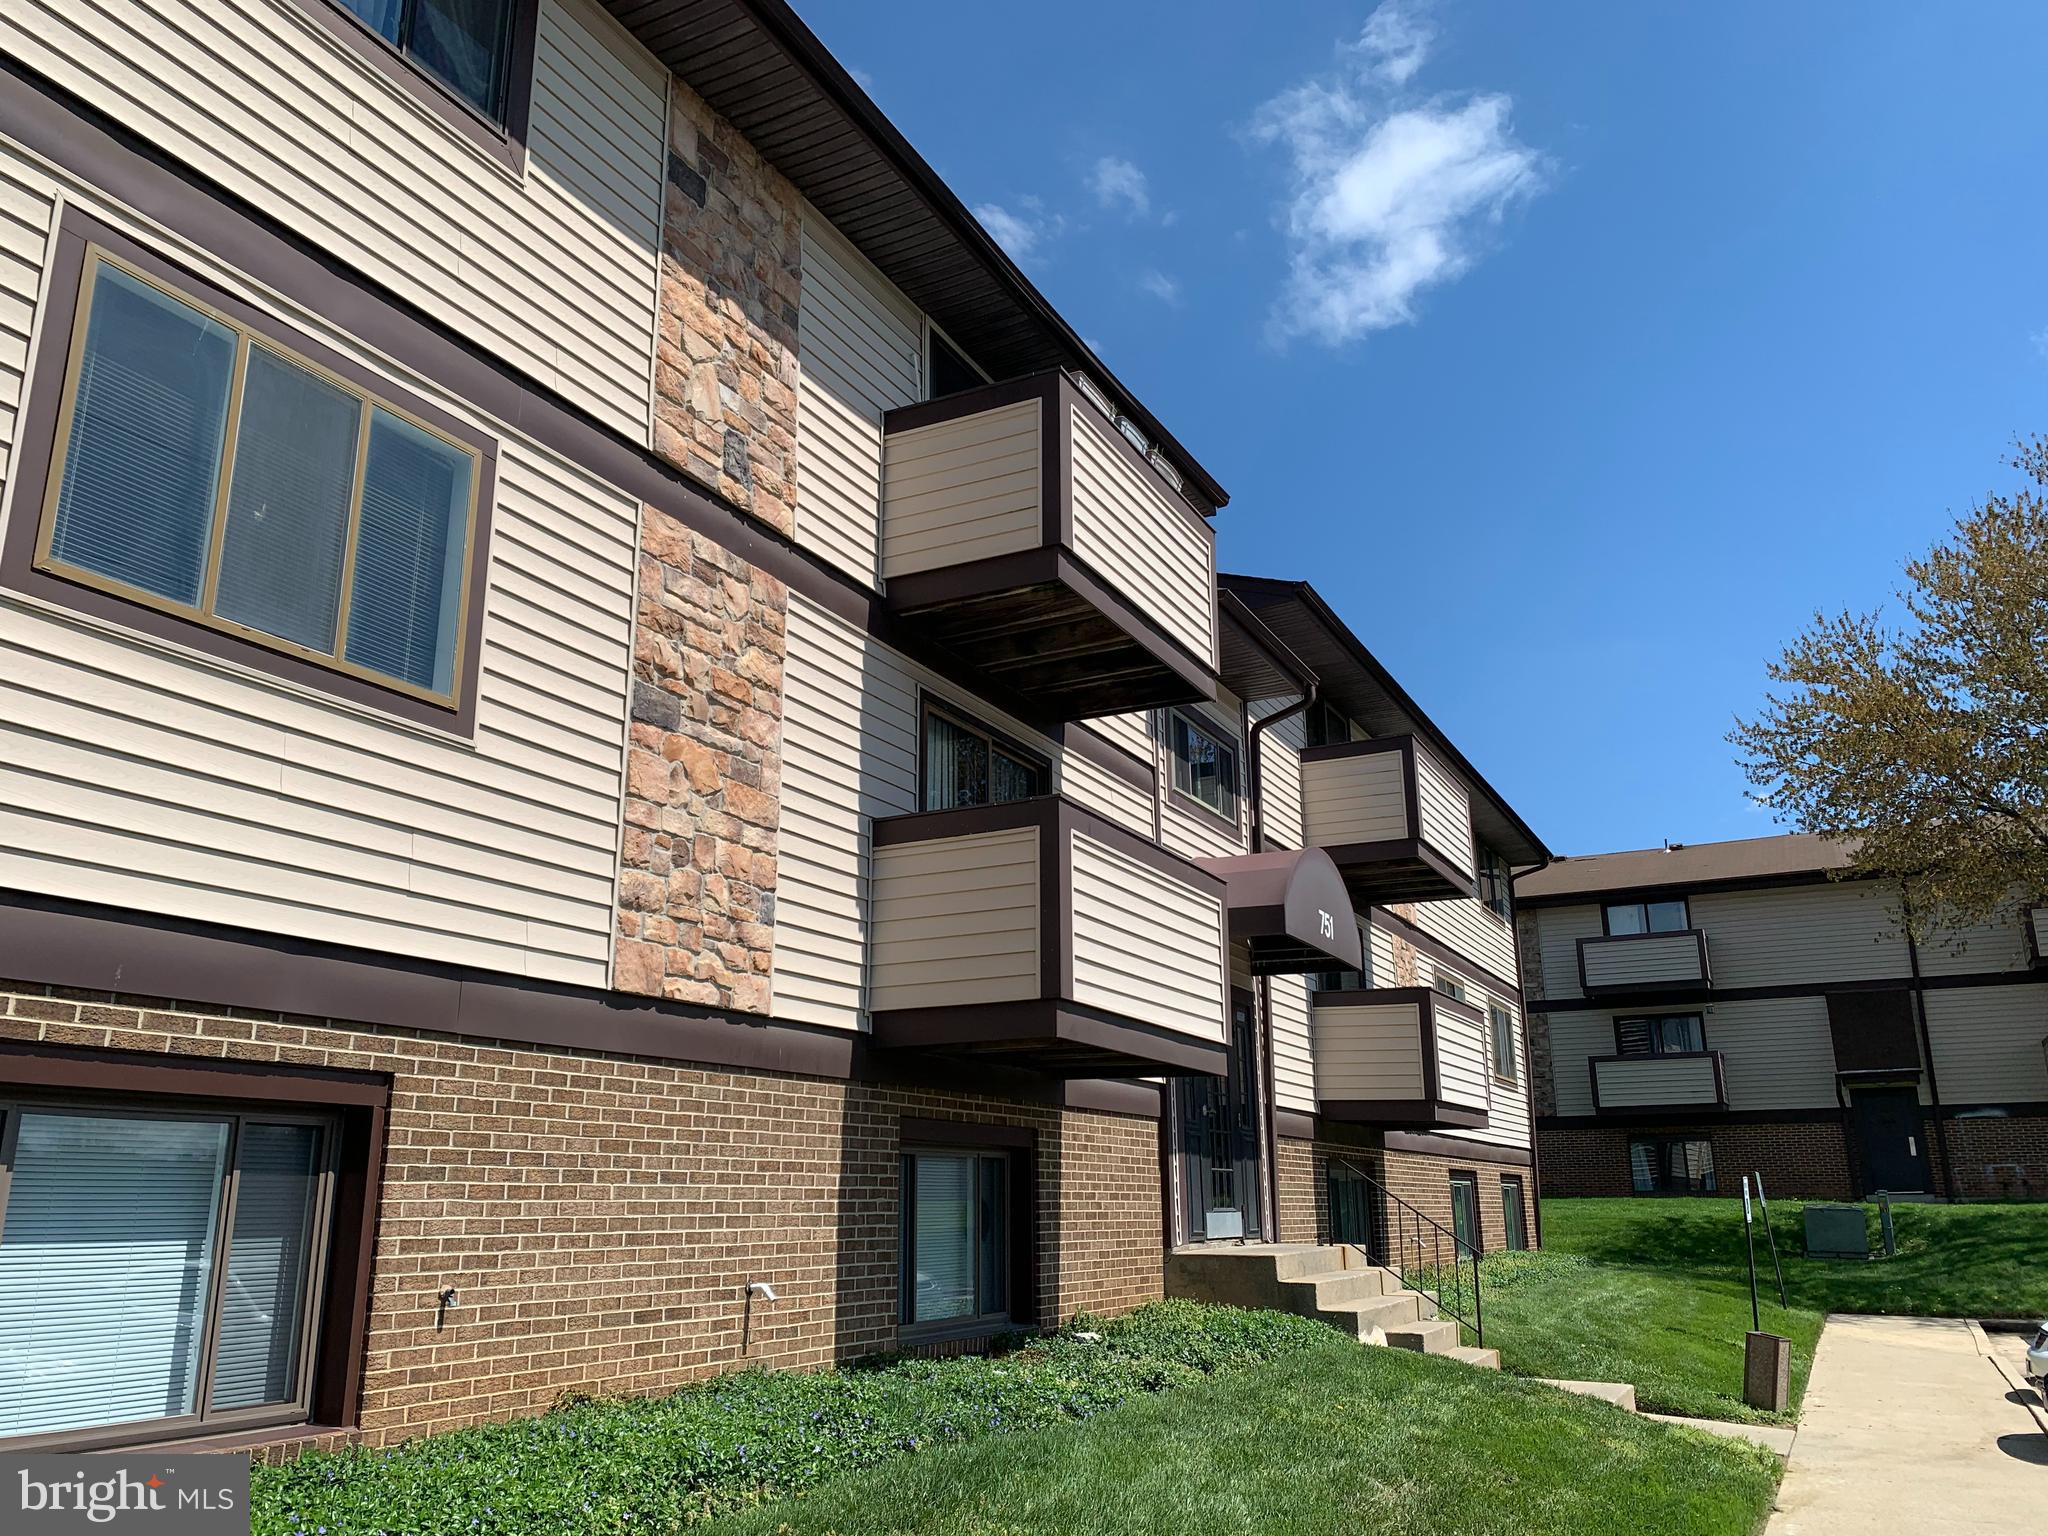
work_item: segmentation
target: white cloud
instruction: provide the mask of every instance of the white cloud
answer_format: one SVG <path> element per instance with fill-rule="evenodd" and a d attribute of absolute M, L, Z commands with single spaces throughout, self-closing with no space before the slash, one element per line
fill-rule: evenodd
<path fill-rule="evenodd" d="M 1144 172 L 1130 160 L 1115 156 L 1103 156 L 1096 162 L 1088 183 L 1099 204 L 1105 207 L 1125 206 L 1132 217 L 1143 217 L 1150 212 L 1149 192 Z"/>
<path fill-rule="evenodd" d="M 1060 215 L 1047 213 L 1041 200 L 1034 196 L 1018 198 L 1015 210 L 993 202 L 975 205 L 972 211 L 993 238 L 1020 264 L 1028 263 L 1064 230 L 1066 220 Z"/>
<path fill-rule="evenodd" d="M 1436 36 L 1435 29 L 1426 14 L 1429 7 L 1425 0 L 1405 4 L 1402 0 L 1387 0 L 1370 15 L 1356 42 L 1347 46 L 1345 52 L 1357 55 L 1366 71 L 1391 86 L 1405 85 L 1421 67 Z"/>
<path fill-rule="evenodd" d="M 2043 360 L 2048 360 L 2048 326 L 2031 333 L 2029 340 L 2036 352 Z"/>
<path fill-rule="evenodd" d="M 1181 287 L 1177 279 L 1155 269 L 1147 269 L 1139 275 L 1139 285 L 1142 290 L 1169 305 L 1178 305 L 1181 295 Z"/>
<path fill-rule="evenodd" d="M 1483 234 L 1513 205 L 1543 189 L 1548 162 L 1513 135 L 1510 98 L 1498 93 L 1408 99 L 1400 90 L 1425 61 L 1432 34 L 1414 10 L 1390 0 L 1371 16 L 1356 42 L 1341 48 L 1338 73 L 1306 81 L 1267 102 L 1253 119 L 1253 138 L 1286 149 L 1291 161 L 1291 186 L 1284 225 L 1289 243 L 1289 275 L 1271 320 L 1277 339 L 1306 335 L 1333 345 L 1414 320 L 1419 294 L 1456 278 L 1473 265 Z"/>

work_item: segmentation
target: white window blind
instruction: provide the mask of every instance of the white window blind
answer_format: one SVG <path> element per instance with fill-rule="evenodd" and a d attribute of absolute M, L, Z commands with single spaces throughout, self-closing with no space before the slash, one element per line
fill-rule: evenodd
<path fill-rule="evenodd" d="M 975 1160 L 967 1155 L 920 1154 L 911 1160 L 915 1178 L 914 1297 L 911 1321 L 921 1323 L 972 1316 L 976 1309 L 976 1267 L 974 1224 L 976 1194 Z"/>

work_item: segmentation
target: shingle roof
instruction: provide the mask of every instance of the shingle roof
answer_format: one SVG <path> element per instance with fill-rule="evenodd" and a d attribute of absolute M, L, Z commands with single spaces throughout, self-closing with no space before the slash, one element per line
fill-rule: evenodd
<path fill-rule="evenodd" d="M 1546 900 L 1576 894 L 1824 873 L 1847 867 L 1853 846 L 1811 834 L 1785 835 L 1557 858 L 1549 866 L 1516 880 L 1516 896 L 1523 900 Z"/>

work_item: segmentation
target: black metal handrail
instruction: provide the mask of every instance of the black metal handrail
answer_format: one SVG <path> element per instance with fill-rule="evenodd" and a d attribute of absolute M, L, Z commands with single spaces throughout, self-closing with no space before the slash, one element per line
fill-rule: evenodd
<path fill-rule="evenodd" d="M 1380 1209 L 1366 1250 L 1372 1262 L 1397 1274 L 1403 1288 L 1427 1294 L 1439 1310 L 1472 1332 L 1475 1344 L 1484 1347 L 1483 1314 L 1480 1292 L 1480 1253 L 1477 1248 L 1396 1195 L 1381 1182 L 1349 1159 L 1332 1156 L 1329 1161 L 1349 1171 L 1378 1196 Z M 1468 1264 L 1470 1292 L 1465 1289 Z M 1449 1253 L 1448 1271 L 1445 1265 L 1446 1246 Z"/>

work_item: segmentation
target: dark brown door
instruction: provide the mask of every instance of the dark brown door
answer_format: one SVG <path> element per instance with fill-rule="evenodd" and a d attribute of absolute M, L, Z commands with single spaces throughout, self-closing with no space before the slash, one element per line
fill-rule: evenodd
<path fill-rule="evenodd" d="M 1929 1185 L 1924 1132 L 1917 1090 L 1910 1087 L 1858 1088 L 1851 1096 L 1865 1195 L 1881 1190 L 1893 1192 L 1925 1192 Z"/>

